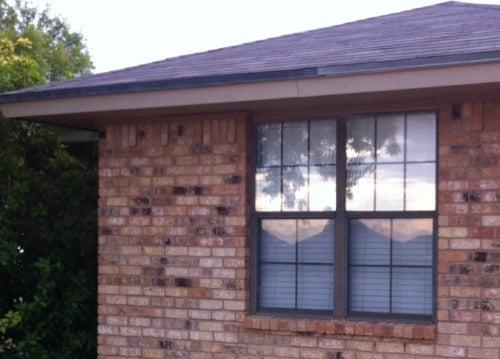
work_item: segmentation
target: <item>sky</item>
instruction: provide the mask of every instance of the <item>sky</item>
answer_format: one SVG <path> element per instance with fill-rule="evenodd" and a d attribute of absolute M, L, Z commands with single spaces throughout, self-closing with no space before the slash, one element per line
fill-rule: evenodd
<path fill-rule="evenodd" d="M 423 0 L 262 0 L 30 0 L 35 5 L 43 9 L 48 3 L 54 15 L 59 15 L 66 19 L 73 31 L 80 31 L 84 36 L 95 67 L 94 72 L 98 73 L 146 63 L 180 55 L 203 51 L 323 27 L 414 8 L 435 4 L 443 1 Z M 470 0 L 466 2 L 500 4 L 500 0 L 495 1 L 483 0 Z"/>

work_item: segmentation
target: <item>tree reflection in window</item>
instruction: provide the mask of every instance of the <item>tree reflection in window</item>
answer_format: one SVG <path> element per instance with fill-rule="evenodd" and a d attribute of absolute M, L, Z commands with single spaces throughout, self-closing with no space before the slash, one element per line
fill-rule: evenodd
<path fill-rule="evenodd" d="M 436 124 L 435 113 L 416 113 L 372 116 L 358 116 L 349 118 L 347 122 L 346 155 L 347 159 L 346 202 L 347 210 L 373 211 L 382 210 L 433 210 L 435 206 L 435 142 Z M 256 211 L 335 211 L 336 204 L 336 121 L 331 119 L 288 122 L 264 124 L 258 127 L 258 151 L 256 178 Z"/>
<path fill-rule="evenodd" d="M 256 181 L 256 209 L 260 211 L 313 211 L 335 210 L 336 156 L 336 125 L 334 120 L 314 120 L 307 121 L 267 124 L 258 127 L 258 151 Z"/>

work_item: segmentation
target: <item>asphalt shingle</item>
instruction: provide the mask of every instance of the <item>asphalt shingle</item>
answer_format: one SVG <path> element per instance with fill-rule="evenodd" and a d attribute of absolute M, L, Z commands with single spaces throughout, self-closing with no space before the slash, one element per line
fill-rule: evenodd
<path fill-rule="evenodd" d="M 178 88 L 281 79 L 326 76 L 452 64 L 491 61 L 500 61 L 500 6 L 472 4 L 456 2 L 447 2 L 431 6 L 353 22 L 210 51 L 177 57 L 125 69 L 83 77 L 73 80 L 14 92 L 0 96 L 0 102 L 15 102 L 24 100 L 151 90 L 166 88 Z"/>

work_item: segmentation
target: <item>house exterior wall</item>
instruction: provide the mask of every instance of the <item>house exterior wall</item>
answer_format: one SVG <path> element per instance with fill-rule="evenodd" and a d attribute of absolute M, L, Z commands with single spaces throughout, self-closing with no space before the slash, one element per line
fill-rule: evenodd
<path fill-rule="evenodd" d="M 461 118 L 452 118 L 453 102 L 439 103 L 438 273 L 437 324 L 427 324 L 363 322 L 249 315 L 251 167 L 251 118 L 245 113 L 215 114 L 152 120 L 130 121 L 107 126 L 105 138 L 100 141 L 99 258 L 99 358 L 122 358 L 250 359 L 265 358 L 386 359 L 403 358 L 500 358 L 500 103 L 492 100 L 461 101 Z"/>

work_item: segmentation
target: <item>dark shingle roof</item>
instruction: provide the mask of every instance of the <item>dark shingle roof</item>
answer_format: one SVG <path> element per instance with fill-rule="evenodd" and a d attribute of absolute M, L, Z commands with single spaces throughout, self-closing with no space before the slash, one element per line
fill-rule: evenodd
<path fill-rule="evenodd" d="M 500 61 L 500 6 L 472 4 L 456 2 L 447 2 L 440 4 L 320 29 L 189 55 L 177 57 L 125 69 L 83 77 L 78 79 L 10 93 L 0 97 L 0 103 L 62 97 L 143 91 L 172 88 L 198 87 L 223 84 L 348 74 L 491 61 Z"/>

